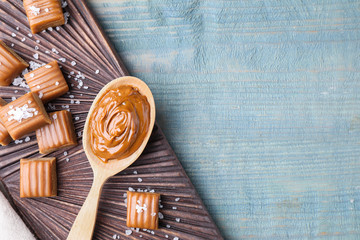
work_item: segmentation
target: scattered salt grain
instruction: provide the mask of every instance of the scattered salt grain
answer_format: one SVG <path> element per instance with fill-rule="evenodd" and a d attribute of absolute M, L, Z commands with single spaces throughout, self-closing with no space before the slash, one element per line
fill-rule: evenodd
<path fill-rule="evenodd" d="M 19 30 L 19 27 L 16 27 L 16 30 Z"/>
<path fill-rule="evenodd" d="M 40 85 L 35 86 L 39 89 L 41 88 Z"/>
<path fill-rule="evenodd" d="M 45 68 L 48 69 L 52 67 L 51 65 L 46 65 Z"/>
<path fill-rule="evenodd" d="M 69 16 L 70 18 L 70 13 L 69 12 L 65 12 L 64 14 L 65 24 L 69 23 L 68 22 Z"/>
<path fill-rule="evenodd" d="M 28 37 L 30 37 L 30 38 L 34 36 L 30 33 L 28 33 Z"/>
<path fill-rule="evenodd" d="M 173 210 L 176 210 L 178 208 L 176 207 L 172 207 Z"/>
<path fill-rule="evenodd" d="M 30 9 L 32 14 L 36 16 L 39 14 L 40 14 L 40 8 L 38 8 L 34 6 L 30 6 L 29 9 Z"/>
<path fill-rule="evenodd" d="M 88 89 L 88 86 L 85 86 L 82 88 L 87 89 Z"/>
<path fill-rule="evenodd" d="M 75 117 L 75 119 L 77 122 L 80 118 L 81 117 Z"/>
<path fill-rule="evenodd" d="M 36 43 L 40 43 L 40 40 L 36 40 Z"/>
<path fill-rule="evenodd" d="M 11 96 L 12 101 L 15 101 L 16 99 L 17 98 L 13 96 L 12 98 Z"/>
<path fill-rule="evenodd" d="M 48 10 L 50 9 L 46 8 L 43 10 L 47 13 L 50 11 Z"/>
<path fill-rule="evenodd" d="M 68 162 L 71 160 L 68 158 L 65 159 L 67 163 Z"/>
<path fill-rule="evenodd" d="M 175 198 L 175 200 L 177 203 L 180 199 L 181 198 Z"/>
<path fill-rule="evenodd" d="M 52 48 L 52 52 L 56 54 L 60 54 L 59 53 L 55 48 Z"/>
<path fill-rule="evenodd" d="M 21 39 L 21 42 L 23 42 L 27 39 L 25 37 Z"/>
<path fill-rule="evenodd" d="M 82 135 L 82 133 L 80 132 L 78 132 L 78 136 L 81 137 Z"/>
<path fill-rule="evenodd" d="M 115 233 L 112 238 L 115 239 L 117 239 L 117 235 Z"/>
<path fill-rule="evenodd" d="M 156 213 L 151 213 L 151 216 L 156 216 Z"/>
<path fill-rule="evenodd" d="M 132 230 L 126 230 L 125 233 L 127 235 L 131 235 L 132 234 Z"/>
<path fill-rule="evenodd" d="M 41 99 L 43 97 L 43 93 L 41 92 L 39 92 L 39 98 Z"/>
<path fill-rule="evenodd" d="M 14 33 L 11 34 L 12 37 L 16 37 L 16 34 Z"/>
<path fill-rule="evenodd" d="M 165 238 L 168 238 L 170 236 L 166 235 L 165 234 Z"/>
<path fill-rule="evenodd" d="M 12 42 L 11 47 L 14 47 L 14 43 L 13 44 Z"/>
<path fill-rule="evenodd" d="M 73 60 L 71 63 L 72 66 L 75 66 L 76 64 L 75 60 L 74 62 Z"/>
<path fill-rule="evenodd" d="M 139 173 L 135 170 L 135 171 L 132 173 L 136 175 L 137 174 Z"/>
<path fill-rule="evenodd" d="M 163 219 L 164 217 L 162 213 L 160 211 L 158 214 L 159 219 Z"/>
<path fill-rule="evenodd" d="M 57 119 L 57 114 L 54 114 L 53 117 L 54 120 Z"/>
<path fill-rule="evenodd" d="M 69 95 L 70 98 L 74 98 L 74 95 Z"/>
<path fill-rule="evenodd" d="M 29 108 L 27 104 L 26 104 L 21 107 L 17 107 L 14 109 L 10 109 L 12 110 L 8 111 L 8 115 L 11 116 L 8 118 L 8 122 L 9 121 L 15 120 L 21 123 L 23 119 L 27 119 L 34 116 L 34 114 L 33 113 L 37 110 L 34 108 Z"/>
<path fill-rule="evenodd" d="M 23 142 L 23 140 L 15 140 L 15 144 L 19 144 Z"/>
<path fill-rule="evenodd" d="M 50 51 L 46 50 L 45 52 L 46 54 L 50 54 Z"/>
<path fill-rule="evenodd" d="M 18 90 L 15 90 L 14 93 L 18 93 Z"/>
<path fill-rule="evenodd" d="M 51 31 L 53 31 L 53 29 L 54 28 L 50 27 L 46 30 Z"/>
<path fill-rule="evenodd" d="M 31 140 L 29 136 L 27 136 L 24 141 L 27 142 L 29 142 Z"/>
<path fill-rule="evenodd" d="M 68 5 L 67 1 L 63 1 L 62 4 L 62 8 L 64 8 L 68 6 Z"/>
<path fill-rule="evenodd" d="M 95 74 L 99 74 L 100 71 L 97 69 L 95 72 Z"/>
<path fill-rule="evenodd" d="M 32 56 L 36 59 L 39 59 L 39 55 L 40 54 L 36 53 Z"/>
<path fill-rule="evenodd" d="M 80 104 L 81 102 L 78 100 L 75 101 L 76 104 Z"/>
<path fill-rule="evenodd" d="M 32 101 L 30 100 L 28 100 L 28 104 L 31 104 Z"/>
<path fill-rule="evenodd" d="M 180 222 L 180 218 L 176 218 L 176 220 L 175 218 L 176 222 Z"/>
<path fill-rule="evenodd" d="M 170 228 L 171 226 L 167 224 L 166 227 L 166 228 Z"/>
<path fill-rule="evenodd" d="M 156 191 L 154 190 L 153 189 L 148 192 L 153 193 Z"/>
<path fill-rule="evenodd" d="M 179 238 L 178 237 L 174 237 L 173 240 L 179 240 Z"/>
<path fill-rule="evenodd" d="M 56 28 L 57 31 L 60 31 L 60 27 L 58 25 Z"/>
<path fill-rule="evenodd" d="M 132 192 L 136 192 L 135 191 L 132 187 L 129 187 L 128 190 Z"/>
<path fill-rule="evenodd" d="M 143 181 L 142 178 L 138 178 L 138 182 L 142 182 Z"/>
<path fill-rule="evenodd" d="M 67 156 L 68 154 L 68 152 L 66 150 L 63 154 L 65 155 L 63 156 Z"/>
<path fill-rule="evenodd" d="M 55 85 L 58 86 L 59 84 L 58 80 L 57 82 L 56 80 Z"/>
<path fill-rule="evenodd" d="M 60 61 L 65 63 L 66 62 L 66 58 L 59 58 L 59 62 Z"/>
<path fill-rule="evenodd" d="M 36 46 L 34 48 L 36 51 L 40 49 L 38 48 L 40 47 Z"/>

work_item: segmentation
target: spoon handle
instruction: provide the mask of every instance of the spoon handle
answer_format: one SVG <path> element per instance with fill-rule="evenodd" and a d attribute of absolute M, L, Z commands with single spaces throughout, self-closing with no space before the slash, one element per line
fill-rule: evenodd
<path fill-rule="evenodd" d="M 88 195 L 74 222 L 69 234 L 66 240 L 91 240 L 93 234 L 96 218 L 101 191 L 104 184 L 107 179 L 106 177 L 94 173 L 94 178 L 92 186 Z"/>

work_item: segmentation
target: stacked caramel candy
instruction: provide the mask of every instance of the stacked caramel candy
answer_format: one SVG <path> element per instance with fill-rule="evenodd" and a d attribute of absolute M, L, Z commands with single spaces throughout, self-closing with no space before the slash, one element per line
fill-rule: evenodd
<path fill-rule="evenodd" d="M 12 139 L 16 140 L 32 132 L 36 131 L 36 135 L 40 153 L 46 154 L 67 146 L 73 146 L 77 144 L 77 140 L 71 113 L 67 111 L 59 111 L 48 114 L 44 107 L 44 103 L 48 102 L 64 94 L 70 90 L 56 60 L 24 75 L 26 81 L 32 91 L 9 103 L 0 98 L 0 144 L 4 146 L 10 143 Z M 57 195 L 56 162 L 56 158 L 37 158 L 35 159 L 21 159 L 20 164 L 20 197 L 49 197 Z M 32 33 L 37 33 L 50 27 L 55 27 L 65 23 L 60 1 L 56 0 L 24 0 L 23 2 L 26 13 L 29 20 Z M 29 66 L 26 62 L 4 43 L 0 39 L 0 86 L 7 86 L 25 69 Z"/>

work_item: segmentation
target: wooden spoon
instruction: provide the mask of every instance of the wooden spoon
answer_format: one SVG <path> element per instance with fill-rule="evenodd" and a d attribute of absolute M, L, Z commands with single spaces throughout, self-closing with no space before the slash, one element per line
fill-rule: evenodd
<path fill-rule="evenodd" d="M 142 153 L 151 135 L 155 120 L 155 105 L 152 93 L 147 85 L 139 79 L 134 77 L 122 77 L 112 81 L 105 86 L 103 88 L 96 97 L 89 111 L 84 128 L 83 137 L 83 147 L 93 171 L 94 177 L 93 183 L 89 193 L 83 205 L 74 222 L 67 239 L 70 240 L 88 240 L 92 238 L 101 191 L 104 184 L 108 178 L 120 172 L 125 169 L 135 161 Z M 90 145 L 90 141 L 89 120 L 98 102 L 105 93 L 109 90 L 118 88 L 125 85 L 127 85 L 136 87 L 142 95 L 146 96 L 150 106 L 150 122 L 149 129 L 145 137 L 143 142 L 137 150 L 132 155 L 120 160 L 111 160 L 106 163 L 100 160 L 93 152 Z"/>

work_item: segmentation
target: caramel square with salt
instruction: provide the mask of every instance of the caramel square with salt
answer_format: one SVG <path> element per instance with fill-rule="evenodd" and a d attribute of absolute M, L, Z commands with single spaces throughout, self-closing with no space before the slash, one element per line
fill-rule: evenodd
<path fill-rule="evenodd" d="M 23 70 L 29 66 L 24 60 L 20 57 L 2 41 L 0 39 L 0 86 L 7 86 L 11 84 L 14 78 L 18 76 Z"/>
<path fill-rule="evenodd" d="M 46 111 L 42 102 L 38 96 L 34 93 L 30 92 L 0 108 L 0 119 L 5 126 L 11 137 L 16 140 L 27 134 L 32 132 L 45 125 L 52 123 Z"/>
<path fill-rule="evenodd" d="M 158 229 L 158 222 L 159 204 L 160 194 L 155 193 L 141 192 L 135 192 L 127 191 L 127 227 L 140 228 L 151 229 L 155 230 Z"/>
<path fill-rule="evenodd" d="M 32 92 L 37 93 L 43 102 L 45 103 L 54 99 L 66 93 L 69 89 L 66 81 L 59 67 L 57 61 L 53 61 L 39 68 L 24 75 L 26 81 L 30 88 Z"/>
<path fill-rule="evenodd" d="M 59 26 L 65 24 L 65 19 L 63 14 L 60 0 L 23 0 L 23 3 L 29 22 L 32 33 L 36 34 L 37 33 L 47 29 L 46 28 Z"/>
<path fill-rule="evenodd" d="M 0 143 L 3 147 L 4 146 L 8 145 L 11 141 L 12 140 L 6 128 L 0 119 Z M 5 106 L 7 104 L 0 96 L 0 107 Z"/>
<path fill-rule="evenodd" d="M 36 135 L 40 153 L 45 154 L 52 152 L 64 147 L 77 145 L 77 138 L 75 132 L 74 126 L 71 113 L 65 110 L 50 113 L 51 124 L 43 127 L 36 130 Z"/>
<path fill-rule="evenodd" d="M 52 157 L 53 158 L 44 158 L 22 159 L 20 161 L 20 198 L 47 197 L 57 196 L 57 183 L 56 162 L 56 158 Z"/>

